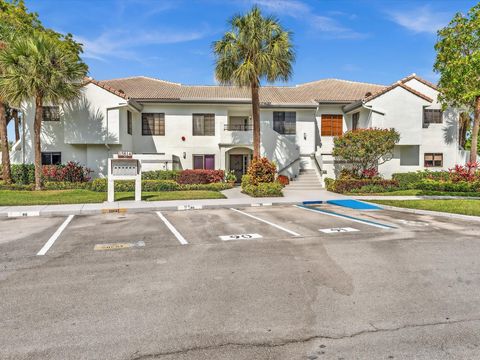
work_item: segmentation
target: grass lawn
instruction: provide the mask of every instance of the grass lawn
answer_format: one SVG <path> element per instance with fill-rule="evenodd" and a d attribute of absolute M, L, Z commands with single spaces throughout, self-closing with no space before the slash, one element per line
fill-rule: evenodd
<path fill-rule="evenodd" d="M 428 210 L 451 213 L 469 215 L 480 216 L 480 200 L 466 199 L 450 199 L 448 200 L 370 200 L 369 202 L 380 204 L 406 208 Z"/>
<path fill-rule="evenodd" d="M 411 189 L 406 190 L 399 190 L 387 192 L 377 193 L 351 193 L 348 195 L 369 196 L 455 196 L 476 197 L 480 197 L 480 193 L 476 192 L 454 192 L 432 191 Z"/>
<path fill-rule="evenodd" d="M 69 204 L 88 203 L 100 203 L 107 200 L 107 194 L 102 192 L 95 192 L 88 190 L 63 190 L 33 191 L 24 191 L 0 190 L 0 206 L 31 205 Z M 194 190 L 196 191 L 149 192 L 142 193 L 142 200 L 150 201 L 173 200 L 211 199 L 220 199 L 225 197 L 222 193 L 215 191 Z M 134 192 L 117 192 L 115 200 L 119 201 L 124 200 L 134 200 Z"/>

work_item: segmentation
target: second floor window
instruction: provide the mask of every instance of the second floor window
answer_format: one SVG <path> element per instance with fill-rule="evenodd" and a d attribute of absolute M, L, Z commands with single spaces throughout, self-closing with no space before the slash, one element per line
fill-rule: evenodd
<path fill-rule="evenodd" d="M 321 119 L 321 136 L 338 136 L 342 135 L 343 131 L 343 115 L 339 114 L 322 114 Z"/>
<path fill-rule="evenodd" d="M 296 135 L 296 112 L 273 112 L 273 129 L 280 134 L 287 135 Z"/>
<path fill-rule="evenodd" d="M 193 114 L 192 119 L 193 117 L 193 136 L 215 136 L 215 114 Z"/>
<path fill-rule="evenodd" d="M 132 114 L 131 112 L 127 110 L 127 133 L 130 135 L 132 135 Z"/>
<path fill-rule="evenodd" d="M 423 126 L 427 128 L 429 124 L 434 123 L 442 123 L 443 121 L 443 114 L 441 110 L 439 109 L 428 109 L 424 108 L 423 113 Z"/>
<path fill-rule="evenodd" d="M 142 113 L 142 135 L 157 135 L 161 136 L 165 135 L 165 113 Z"/>
<path fill-rule="evenodd" d="M 60 111 L 59 106 L 44 106 L 43 109 L 43 121 L 60 121 Z"/>

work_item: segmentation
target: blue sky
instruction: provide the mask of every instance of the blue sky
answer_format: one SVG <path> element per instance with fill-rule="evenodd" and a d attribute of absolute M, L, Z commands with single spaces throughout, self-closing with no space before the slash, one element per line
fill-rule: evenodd
<path fill-rule="evenodd" d="M 387 84 L 413 72 L 435 82 L 437 78 L 431 70 L 435 55 L 433 47 L 436 39 L 436 29 L 446 25 L 456 11 L 466 12 L 477 1 L 447 1 L 337 0 L 92 0 L 25 0 L 29 9 L 38 12 L 44 25 L 61 32 L 70 32 L 85 46 L 84 58 L 90 68 L 90 76 L 99 79 L 144 75 L 187 84 L 214 84 L 211 44 L 227 29 L 227 21 L 233 14 L 245 12 L 256 2 L 266 13 L 276 15 L 284 26 L 295 34 L 293 39 L 297 55 L 293 77 L 289 84 L 306 82 L 328 77 Z"/>

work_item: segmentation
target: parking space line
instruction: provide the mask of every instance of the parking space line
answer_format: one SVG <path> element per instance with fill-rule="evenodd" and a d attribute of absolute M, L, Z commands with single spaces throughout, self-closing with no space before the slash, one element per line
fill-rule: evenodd
<path fill-rule="evenodd" d="M 294 236 L 300 237 L 303 236 L 295 232 L 285 228 L 281 226 L 271 222 L 255 216 L 239 210 L 238 209 L 230 208 L 232 210 L 236 212 L 240 213 L 244 215 L 262 222 L 272 226 L 283 231 L 288 233 Z"/>
<path fill-rule="evenodd" d="M 395 229 L 395 227 L 394 226 L 386 225 L 368 220 L 364 219 L 356 218 L 348 215 L 340 214 L 330 211 L 321 209 L 306 207 L 308 206 L 298 205 L 293 205 L 296 207 L 300 209 L 324 214 L 330 216 L 340 218 L 347 219 L 351 221 L 367 225 L 383 229 Z"/>
<path fill-rule="evenodd" d="M 71 221 L 73 219 L 74 215 L 69 215 L 67 218 L 56 231 L 44 245 L 41 249 L 36 255 L 38 256 L 42 256 L 46 254 L 47 252 L 55 242 L 68 225 Z"/>
<path fill-rule="evenodd" d="M 177 239 L 182 245 L 187 245 L 188 243 L 187 241 L 178 231 L 165 217 L 160 211 L 158 211 L 156 212 L 159 217 L 165 224 Z"/>

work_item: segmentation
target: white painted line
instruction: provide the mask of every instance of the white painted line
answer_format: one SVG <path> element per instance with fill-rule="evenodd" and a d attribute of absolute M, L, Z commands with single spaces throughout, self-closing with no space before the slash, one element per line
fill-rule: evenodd
<path fill-rule="evenodd" d="M 353 228 L 349 227 L 345 227 L 343 228 L 335 228 L 319 229 L 321 232 L 330 234 L 348 232 L 356 232 L 360 230 Z"/>
<path fill-rule="evenodd" d="M 329 216 L 336 217 L 342 219 L 348 220 L 359 223 L 379 228 L 384 229 L 392 229 L 392 227 L 373 222 L 366 220 L 359 219 L 346 215 L 342 215 L 331 212 L 332 211 L 318 210 L 310 209 L 302 206 L 294 205 L 293 206 L 302 210 L 310 211 L 319 214 L 324 214 Z"/>
<path fill-rule="evenodd" d="M 42 256 L 46 254 L 47 252 L 58 238 L 68 225 L 74 217 L 74 215 L 69 215 L 65 221 L 62 224 L 50 238 L 36 255 L 38 256 Z"/>
<path fill-rule="evenodd" d="M 281 226 L 266 220 L 260 218 L 237 209 L 231 208 L 231 210 L 242 214 L 249 217 L 265 223 L 283 231 L 284 231 L 294 236 L 297 236 L 299 237 L 303 235 L 301 235 L 295 232 L 285 228 Z"/>
<path fill-rule="evenodd" d="M 174 235 L 177 239 L 182 245 L 187 245 L 188 243 L 187 241 L 177 230 L 165 217 L 160 211 L 157 211 L 156 213 Z"/>
<path fill-rule="evenodd" d="M 24 212 L 9 212 L 7 213 L 7 217 L 36 217 L 40 215 L 39 211 L 26 211 Z"/>
<path fill-rule="evenodd" d="M 223 235 L 218 237 L 223 241 L 242 240 L 248 240 L 262 238 L 262 235 L 255 233 L 251 234 L 243 234 Z"/>

